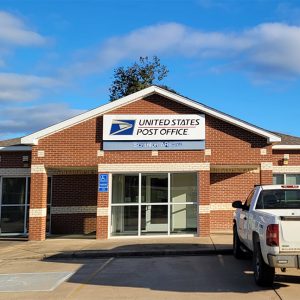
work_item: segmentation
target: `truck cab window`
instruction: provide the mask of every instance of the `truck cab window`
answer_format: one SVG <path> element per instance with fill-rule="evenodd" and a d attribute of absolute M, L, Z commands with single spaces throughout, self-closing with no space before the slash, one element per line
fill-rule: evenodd
<path fill-rule="evenodd" d="M 249 195 L 248 196 L 244 204 L 244 210 L 249 210 L 251 203 L 252 200 L 254 195 L 255 190 L 253 189 Z"/>

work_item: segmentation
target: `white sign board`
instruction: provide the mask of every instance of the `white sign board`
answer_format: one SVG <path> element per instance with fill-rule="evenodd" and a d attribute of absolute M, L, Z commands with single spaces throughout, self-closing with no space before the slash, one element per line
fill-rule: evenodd
<path fill-rule="evenodd" d="M 175 140 L 179 141 L 184 140 L 205 140 L 205 115 L 174 115 L 104 115 L 103 134 L 103 141 L 125 141 L 132 140 L 130 141 L 163 140 Z"/>

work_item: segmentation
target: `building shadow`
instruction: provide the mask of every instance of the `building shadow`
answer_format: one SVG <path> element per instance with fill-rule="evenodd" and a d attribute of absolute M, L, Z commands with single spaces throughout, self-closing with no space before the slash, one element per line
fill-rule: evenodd
<path fill-rule="evenodd" d="M 73 258 L 63 259 L 62 256 L 53 256 L 46 259 L 48 262 L 80 264 L 80 268 L 67 281 L 71 283 L 116 288 L 135 288 L 146 289 L 157 291 L 191 293 L 245 293 L 245 294 L 268 289 L 257 286 L 254 281 L 253 276 L 251 259 L 237 260 L 228 252 L 227 254 L 209 255 L 204 252 L 200 255 L 193 254 L 177 255 L 168 254 L 164 255 L 148 255 L 132 256 L 124 254 L 130 250 L 138 248 L 138 245 L 127 245 L 110 250 L 120 253 L 113 258 L 106 257 L 90 259 L 80 258 L 80 251 L 74 254 Z M 274 286 L 269 288 L 270 290 L 287 287 L 289 283 L 300 283 L 300 277 L 279 274 L 276 278 Z M 168 244 L 160 244 L 159 247 L 168 247 Z M 179 248 L 183 245 L 179 244 L 175 246 Z"/>

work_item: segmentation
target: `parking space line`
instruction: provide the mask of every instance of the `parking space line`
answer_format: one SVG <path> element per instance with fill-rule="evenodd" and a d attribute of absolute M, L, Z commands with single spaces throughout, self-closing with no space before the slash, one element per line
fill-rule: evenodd
<path fill-rule="evenodd" d="M 90 281 L 99 273 L 109 264 L 114 260 L 114 257 L 112 257 L 109 259 L 89 276 L 85 282 L 81 284 L 69 294 L 66 298 L 67 299 L 71 299 L 72 295 L 73 296 L 85 287 L 88 283 Z"/>

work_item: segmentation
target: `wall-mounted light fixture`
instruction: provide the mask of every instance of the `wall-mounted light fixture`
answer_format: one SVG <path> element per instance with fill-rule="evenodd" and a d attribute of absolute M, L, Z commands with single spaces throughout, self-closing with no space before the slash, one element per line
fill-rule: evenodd
<path fill-rule="evenodd" d="M 289 154 L 284 154 L 283 160 L 283 164 L 286 165 L 288 165 L 289 161 Z"/>

